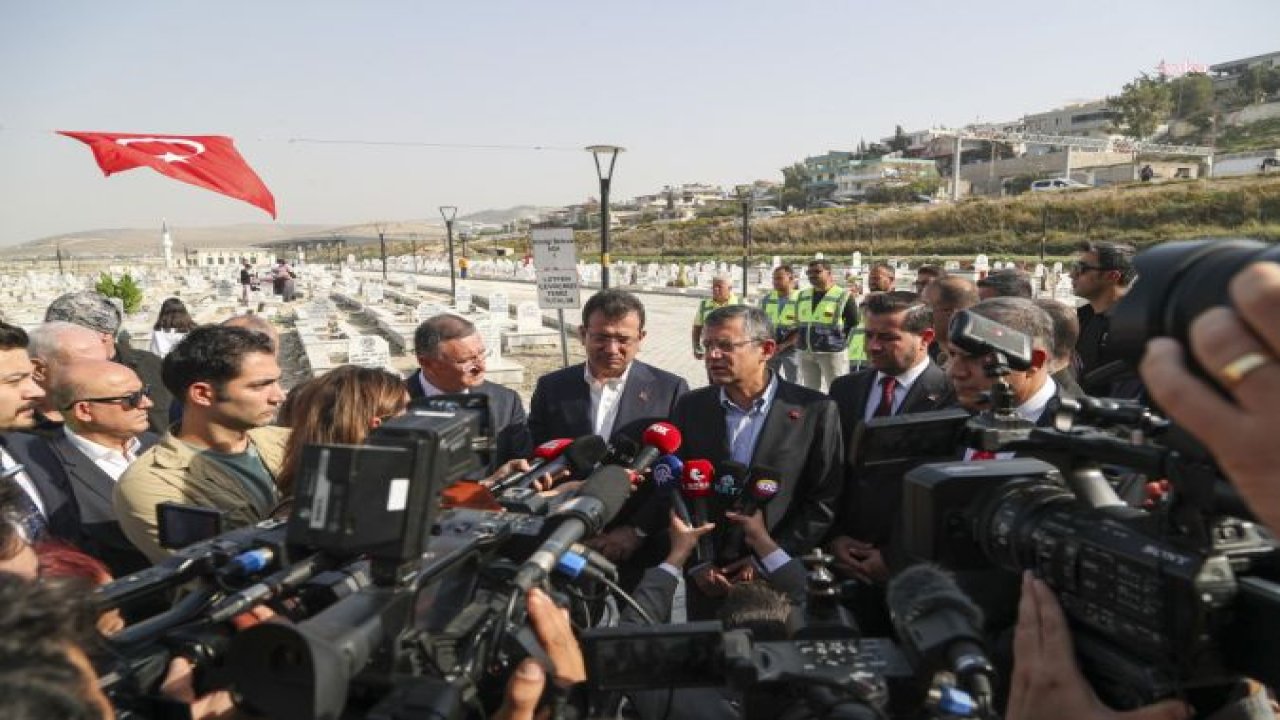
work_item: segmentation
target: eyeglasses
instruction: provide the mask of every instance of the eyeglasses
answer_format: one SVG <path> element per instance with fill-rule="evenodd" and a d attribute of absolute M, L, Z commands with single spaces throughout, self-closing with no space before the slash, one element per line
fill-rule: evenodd
<path fill-rule="evenodd" d="M 150 398 L 151 394 L 151 389 L 149 385 L 145 385 L 137 391 L 124 395 L 111 397 L 95 398 L 85 398 L 75 401 L 63 408 L 64 410 L 68 410 L 78 403 L 83 402 L 109 404 L 116 404 L 121 406 L 125 409 L 138 409 L 142 402 L 143 398 Z"/>
<path fill-rule="evenodd" d="M 441 358 L 463 369 L 482 363 L 491 356 L 491 352 L 488 348 L 481 352 L 464 359 L 456 360 L 452 360 L 446 357 Z"/>
<path fill-rule="evenodd" d="M 638 338 L 629 336 L 589 333 L 586 336 L 589 342 L 596 345 L 606 345 L 610 343 L 615 343 L 620 346 L 625 347 L 629 347 L 637 342 Z"/>
<path fill-rule="evenodd" d="M 1110 268 L 1098 265 L 1092 265 L 1082 262 L 1076 261 L 1071 264 L 1070 268 L 1071 274 L 1082 274 L 1086 272 L 1095 270 L 1100 271 L 1109 271 Z"/>
<path fill-rule="evenodd" d="M 720 340 L 714 341 L 703 341 L 699 347 L 700 351 L 704 354 L 709 354 L 714 351 L 718 352 L 722 355 L 729 354 L 746 345 L 761 342 L 765 339 L 748 339 L 739 341 Z"/>

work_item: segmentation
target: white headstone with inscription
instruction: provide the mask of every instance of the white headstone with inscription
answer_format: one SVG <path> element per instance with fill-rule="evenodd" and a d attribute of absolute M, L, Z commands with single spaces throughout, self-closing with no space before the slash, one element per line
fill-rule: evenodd
<path fill-rule="evenodd" d="M 517 331 L 522 333 L 535 332 L 542 329 L 542 316 L 541 311 L 536 302 L 525 301 L 517 304 Z"/>
<path fill-rule="evenodd" d="M 465 314 L 471 312 L 472 300 L 472 292 L 470 286 L 465 284 L 457 286 L 456 292 L 455 311 L 460 314 Z"/>
<path fill-rule="evenodd" d="M 373 335 L 350 338 L 348 350 L 348 363 L 356 366 L 380 368 L 388 366 L 390 362 L 390 351 L 389 344 L 384 337 Z"/>
<path fill-rule="evenodd" d="M 449 308 L 441 304 L 430 302 L 422 302 L 416 307 L 414 315 L 416 322 L 421 323 L 432 317 L 451 312 Z"/>
<path fill-rule="evenodd" d="M 507 293 L 499 291 L 490 293 L 489 298 L 489 311 L 501 321 L 505 321 L 509 316 L 509 298 Z"/>

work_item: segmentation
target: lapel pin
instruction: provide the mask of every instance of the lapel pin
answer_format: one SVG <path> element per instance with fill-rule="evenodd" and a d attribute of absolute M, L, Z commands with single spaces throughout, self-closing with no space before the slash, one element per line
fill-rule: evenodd
<path fill-rule="evenodd" d="M 791 420 L 795 421 L 801 419 L 801 411 L 794 409 L 789 411 L 788 416 Z"/>
<path fill-rule="evenodd" d="M 647 390 L 641 390 L 637 398 L 642 402 L 647 402 L 649 397 Z"/>

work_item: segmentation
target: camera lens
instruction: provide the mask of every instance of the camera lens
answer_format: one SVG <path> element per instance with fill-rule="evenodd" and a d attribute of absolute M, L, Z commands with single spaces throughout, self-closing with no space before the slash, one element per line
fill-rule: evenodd
<path fill-rule="evenodd" d="M 1138 365 L 1148 339 L 1154 337 L 1171 337 L 1186 345 L 1189 326 L 1194 318 L 1210 307 L 1231 304 L 1228 292 L 1229 282 L 1240 269 L 1256 261 L 1280 262 L 1280 247 L 1243 239 L 1223 239 L 1164 243 L 1143 252 L 1133 260 L 1138 279 L 1112 312 L 1108 342 L 1117 355 L 1134 367 Z M 1194 359 L 1189 357 L 1187 362 L 1203 376 L 1208 377 L 1194 365 Z"/>
<path fill-rule="evenodd" d="M 1037 568 L 1037 536 L 1043 534 L 1048 514 L 1056 509 L 1069 514 L 1077 500 L 1069 490 L 1056 484 L 1047 484 L 1043 478 L 1014 479 L 998 488 L 982 503 L 977 514 L 974 534 L 984 554 L 993 564 L 1018 573 L 1025 568 Z"/>

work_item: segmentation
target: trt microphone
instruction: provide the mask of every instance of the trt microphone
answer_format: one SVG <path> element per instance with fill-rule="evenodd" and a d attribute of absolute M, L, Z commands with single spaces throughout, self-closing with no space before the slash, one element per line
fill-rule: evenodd
<path fill-rule="evenodd" d="M 771 501 L 780 488 L 779 473 L 768 467 L 758 466 L 750 469 L 746 474 L 745 489 L 740 493 L 732 507 L 734 512 L 748 516 L 752 515 Z M 742 556 L 743 530 L 741 526 L 734 524 L 725 532 L 724 553 L 728 559 L 734 560 Z"/>
<path fill-rule="evenodd" d="M 626 467 L 634 473 L 641 474 L 661 456 L 675 453 L 681 445 L 682 439 L 680 430 L 668 422 L 655 422 L 645 429 L 642 436 L 642 445 L 630 463 Z"/>
<path fill-rule="evenodd" d="M 985 712 L 992 708 L 995 671 L 983 648 L 983 613 L 959 588 L 950 574 L 935 566 L 924 564 L 911 567 L 894 578 L 888 585 L 886 599 L 899 638 L 915 666 L 923 660 L 930 667 L 947 669 L 955 673 L 963 688 L 971 694 Z"/>
<path fill-rule="evenodd" d="M 678 517 L 687 525 L 692 526 L 689 510 L 680 491 L 684 468 L 684 463 L 676 455 L 664 455 L 653 464 L 651 474 L 655 488 L 660 492 L 666 494 L 671 498 L 672 506 Z"/>
<path fill-rule="evenodd" d="M 594 435 L 585 435 L 571 441 L 563 438 L 545 442 L 535 448 L 534 457 L 528 470 L 508 477 L 495 483 L 490 489 L 491 493 L 496 496 L 511 488 L 530 488 L 535 480 L 545 474 L 554 475 L 567 468 L 578 474 L 589 472 L 607 454 L 607 444 L 601 437 Z"/>
<path fill-rule="evenodd" d="M 681 492 L 692 511 L 692 526 L 696 527 L 708 523 L 707 499 L 712 493 L 712 484 L 715 475 L 712 463 L 704 459 L 693 459 L 686 462 L 681 480 Z M 710 534 L 704 534 L 699 539 L 696 562 L 715 562 L 714 543 Z"/>
<path fill-rule="evenodd" d="M 574 544 L 604 527 L 618 512 L 630 494 L 630 470 L 618 466 L 606 465 L 591 473 L 575 498 L 559 506 L 548 518 L 547 525 L 554 528 L 539 549 L 529 556 L 516 575 L 514 582 L 522 591 L 527 591 L 544 580 L 552 571 L 563 554 Z"/>
<path fill-rule="evenodd" d="M 716 480 L 713 484 L 715 502 L 711 511 L 717 517 L 722 516 L 724 511 L 735 506 L 747 484 L 749 470 L 744 464 L 731 460 L 721 462 L 717 468 Z M 727 523 L 716 531 L 723 536 L 719 561 L 733 562 L 741 558 L 742 530 L 737 524 Z"/>

